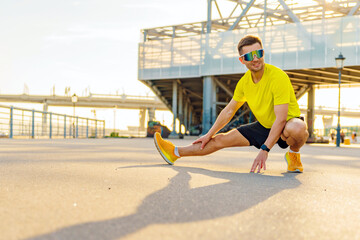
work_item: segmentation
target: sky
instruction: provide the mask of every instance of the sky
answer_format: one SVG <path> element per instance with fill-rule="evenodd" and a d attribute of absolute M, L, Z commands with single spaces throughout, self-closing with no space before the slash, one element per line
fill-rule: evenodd
<path fill-rule="evenodd" d="M 54 86 L 56 95 L 65 95 L 65 87 L 70 87 L 70 94 L 85 95 L 86 91 L 100 94 L 154 95 L 149 88 L 137 80 L 137 64 L 138 44 L 141 40 L 141 29 L 206 20 L 207 12 L 207 4 L 205 0 L 197 1 L 189 0 L 175 1 L 169 0 L 60 0 L 19 0 L 15 1 L 0 1 L 0 94 L 20 94 L 24 93 L 45 95 L 52 94 Z M 97 109 L 97 118 L 107 120 L 107 126 L 114 126 L 114 118 L 116 128 L 126 129 L 128 125 L 138 125 L 139 111 L 133 110 L 116 110 L 115 115 L 113 110 Z M 169 125 L 172 123 L 170 112 L 158 112 L 156 116 L 158 120 Z M 95 117 L 91 109 L 77 109 L 76 115 L 87 117 Z M 72 115 L 73 109 L 49 107 L 49 111 L 59 112 Z M 42 110 L 42 105 L 13 103 L 12 105 Z"/>
<path fill-rule="evenodd" d="M 85 94 L 85 89 L 89 89 L 92 93 L 103 94 L 153 95 L 150 89 L 137 80 L 138 44 L 141 40 L 140 29 L 194 22 L 205 21 L 207 17 L 207 0 L 185 0 L 179 1 L 167 0 L 34 0 L 0 1 L 0 94 L 20 94 L 24 93 L 50 95 L 54 87 L 56 95 L 64 95 L 66 87 L 70 87 L 71 94 L 75 93 L 80 96 Z M 113 109 L 107 110 L 98 110 L 97 118 L 107 119 L 109 126 L 114 126 L 113 119 L 117 119 L 114 127 L 124 129 L 129 125 L 137 125 L 139 111 L 116 110 L 115 117 Z M 337 106 L 337 93 L 335 88 L 317 97 L 317 105 L 326 105 Z M 353 91 L 348 94 L 343 94 L 342 99 L 348 98 L 351 100 L 342 100 L 343 104 L 352 108 L 360 108 L 359 103 L 353 101 L 350 97 L 357 94 Z M 171 124 L 171 114 L 160 112 L 156 117 L 161 121 Z M 85 117 L 94 117 L 90 109 L 77 110 L 77 115 Z M 50 111 L 72 114 L 72 109 L 62 109 L 49 107 Z M 126 120 L 122 115 L 132 116 Z M 43 109 L 41 105 L 33 108 Z M 332 96 L 327 101 L 325 96 Z"/>
<path fill-rule="evenodd" d="M 138 44 L 141 38 L 140 29 L 204 20 L 206 19 L 206 0 L 196 1 L 187 0 L 179 1 L 153 0 L 60 0 L 18 0 L 16 1 L 0 1 L 0 93 L 16 94 L 23 93 L 25 84 L 30 94 L 49 94 L 55 85 L 55 93 L 61 95 L 65 94 L 65 87 L 71 87 L 71 92 L 82 95 L 88 87 L 92 93 L 125 93 L 131 95 L 145 95 L 151 91 L 137 80 L 137 58 Z"/>

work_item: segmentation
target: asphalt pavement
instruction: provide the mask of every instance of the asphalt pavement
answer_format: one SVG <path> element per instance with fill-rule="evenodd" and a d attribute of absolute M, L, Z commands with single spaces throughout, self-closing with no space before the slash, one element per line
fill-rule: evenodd
<path fill-rule="evenodd" d="M 284 158 L 285 151 L 277 147 L 273 147 L 267 162 L 267 170 L 259 174 L 249 173 L 252 163 L 258 152 L 254 147 L 224 149 L 208 156 L 180 158 L 172 167 L 163 161 L 150 138 L 140 138 L 124 139 L 69 139 L 41 140 L 0 139 L 0 239 L 30 239 L 34 240 L 55 239 L 250 239 L 360 239 L 360 148 L 350 146 L 337 148 L 332 145 L 306 145 L 301 149 L 304 174 L 287 173 Z M 190 145 L 194 138 L 174 140 L 177 145 Z"/>

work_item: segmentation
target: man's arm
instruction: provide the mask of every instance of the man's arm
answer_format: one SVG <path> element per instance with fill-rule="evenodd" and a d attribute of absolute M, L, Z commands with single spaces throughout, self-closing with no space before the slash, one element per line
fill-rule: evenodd
<path fill-rule="evenodd" d="M 233 99 L 232 99 L 225 108 L 221 111 L 214 124 L 208 132 L 208 133 L 203 136 L 195 141 L 194 140 L 193 144 L 201 142 L 202 143 L 200 149 L 203 149 L 204 147 L 218 131 L 222 129 L 232 118 L 236 112 L 244 103 L 245 102 L 238 102 Z"/>
<path fill-rule="evenodd" d="M 282 132 L 286 124 L 287 117 L 288 111 L 288 104 L 283 104 L 279 105 L 275 105 L 274 108 L 276 119 L 273 125 L 272 126 L 268 137 L 264 144 L 270 149 L 275 145 L 281 135 Z"/>
<path fill-rule="evenodd" d="M 283 104 L 279 105 L 275 105 L 274 108 L 276 119 L 274 123 L 271 128 L 269 135 L 264 144 L 270 149 L 275 145 L 281 135 L 282 132 L 286 124 L 287 115 L 288 111 L 288 104 Z M 266 169 L 266 165 L 265 163 L 268 157 L 268 152 L 263 150 L 260 150 L 260 151 L 253 163 L 251 170 L 251 172 L 255 172 L 258 167 L 258 173 L 263 167 L 265 171 Z"/>

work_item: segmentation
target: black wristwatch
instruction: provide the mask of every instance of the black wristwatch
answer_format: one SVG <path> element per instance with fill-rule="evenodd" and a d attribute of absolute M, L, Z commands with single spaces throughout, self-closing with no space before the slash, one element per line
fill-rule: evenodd
<path fill-rule="evenodd" d="M 270 150 L 264 143 L 261 147 L 262 150 L 269 152 Z"/>

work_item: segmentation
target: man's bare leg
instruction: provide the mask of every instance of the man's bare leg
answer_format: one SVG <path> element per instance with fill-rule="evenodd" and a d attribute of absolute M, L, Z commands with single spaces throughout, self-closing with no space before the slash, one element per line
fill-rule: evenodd
<path fill-rule="evenodd" d="M 281 136 L 282 140 L 287 141 L 285 142 L 289 145 L 291 150 L 295 152 L 299 152 L 300 148 L 304 145 L 307 139 L 308 139 L 309 133 L 308 134 L 306 123 L 300 119 L 296 118 L 294 118 L 289 120 L 286 124 Z"/>
<path fill-rule="evenodd" d="M 178 150 L 181 157 L 188 156 L 198 156 L 207 155 L 223 148 L 241 146 L 249 146 L 250 144 L 248 140 L 236 129 L 234 129 L 226 133 L 217 134 L 207 143 L 203 149 L 200 149 L 201 145 L 201 143 L 192 144 L 187 146 L 182 147 L 178 147 Z"/>

